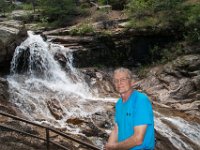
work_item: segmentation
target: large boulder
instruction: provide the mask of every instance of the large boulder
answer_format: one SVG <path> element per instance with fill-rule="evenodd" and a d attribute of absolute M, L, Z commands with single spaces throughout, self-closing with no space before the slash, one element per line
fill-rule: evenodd
<path fill-rule="evenodd" d="M 11 60 L 15 49 L 27 36 L 25 28 L 24 28 L 22 23 L 20 21 L 10 20 L 11 21 L 6 21 L 0 22 L 0 69 L 2 74 L 2 72 L 6 72 L 9 70 L 10 62 Z"/>

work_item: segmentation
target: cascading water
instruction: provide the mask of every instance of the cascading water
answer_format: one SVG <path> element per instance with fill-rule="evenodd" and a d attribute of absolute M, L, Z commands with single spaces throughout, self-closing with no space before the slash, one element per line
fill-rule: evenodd
<path fill-rule="evenodd" d="M 92 118 L 94 113 L 103 111 L 106 104 L 102 105 L 94 102 L 95 98 L 93 92 L 84 81 L 82 74 L 72 66 L 73 58 L 70 50 L 59 45 L 50 43 L 44 42 L 41 36 L 35 35 L 31 32 L 28 32 L 29 36 L 21 45 L 16 48 L 11 65 L 11 74 L 7 79 L 9 83 L 10 102 L 15 104 L 24 115 L 31 120 L 40 123 L 44 123 L 55 127 L 67 129 L 70 132 L 76 134 L 81 134 L 80 129 L 78 128 L 67 125 L 67 120 L 71 118 Z M 163 137 L 168 139 L 175 149 L 186 150 L 194 150 L 200 147 L 199 140 L 200 142 L 200 128 L 199 124 L 189 123 L 181 118 L 170 116 L 166 116 L 169 114 L 163 114 L 157 111 L 154 111 L 155 116 L 155 128 Z M 58 52 L 62 54 L 66 60 L 66 67 L 63 71 L 57 61 L 54 60 L 54 56 Z M 97 142 L 96 145 L 102 146 L 102 142 Z M 110 101 L 114 99 L 106 99 Z M 109 130 L 105 132 L 111 132 Z"/>
<path fill-rule="evenodd" d="M 83 106 L 82 104 L 89 100 L 93 95 L 87 84 L 83 82 L 81 75 L 72 65 L 72 56 L 69 49 L 65 49 L 64 47 L 57 45 L 44 42 L 41 36 L 37 35 L 33 35 L 33 32 L 28 32 L 29 37 L 19 46 L 16 48 L 11 65 L 11 74 L 8 78 L 10 90 L 10 98 L 11 102 L 15 104 L 22 112 L 28 118 L 33 121 L 37 121 L 40 123 L 44 122 L 51 125 L 59 127 L 66 127 L 66 120 L 71 117 L 83 117 L 88 116 L 101 109 L 100 107 L 95 109 Z M 54 60 L 53 55 L 59 50 L 68 60 L 67 67 L 68 71 L 76 78 L 72 78 L 67 75 L 61 68 L 57 61 Z M 56 120 L 52 114 L 54 110 L 58 111 Z M 52 106 L 58 109 L 56 110 L 54 108 L 50 109 L 51 105 Z"/>

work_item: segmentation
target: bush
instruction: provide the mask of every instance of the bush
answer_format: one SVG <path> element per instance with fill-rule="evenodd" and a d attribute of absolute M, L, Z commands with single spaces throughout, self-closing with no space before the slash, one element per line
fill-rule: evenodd
<path fill-rule="evenodd" d="M 33 10 L 33 6 L 30 4 L 22 4 L 21 6 L 23 10 Z"/>
<path fill-rule="evenodd" d="M 191 5 L 185 7 L 184 10 L 185 22 L 184 26 L 186 27 L 187 31 L 185 33 L 185 39 L 189 42 L 191 43 L 198 42 L 200 41 L 200 25 L 199 27 L 200 21 L 200 2 L 199 4 Z"/>
<path fill-rule="evenodd" d="M 84 23 L 86 24 L 82 24 L 77 27 L 75 27 L 70 30 L 70 34 L 73 35 L 84 35 L 88 33 L 94 33 L 94 29 L 92 25 L 88 24 Z"/>
<path fill-rule="evenodd" d="M 62 20 L 70 14 L 72 14 L 75 10 L 75 4 L 73 0 L 59 0 L 59 2 L 56 0 L 40 0 L 39 3 L 39 7 L 40 7 L 43 14 L 43 16 L 44 16 L 49 19 L 48 21 L 52 22 L 58 20 Z"/>
<path fill-rule="evenodd" d="M 179 18 L 181 18 L 180 15 L 181 10 L 180 7 L 182 3 L 185 0 L 161 0 L 163 1 L 157 0 L 130 0 L 130 1 L 127 6 L 126 9 L 127 12 L 130 17 L 133 17 L 139 20 L 142 19 L 152 17 L 157 18 L 158 21 L 159 19 L 160 24 L 166 24 L 166 22 L 173 24 L 173 23 L 180 22 Z"/>
<path fill-rule="evenodd" d="M 13 10 L 14 9 L 14 5 L 3 0 L 0 0 L 0 13 L 3 13 L 5 15 L 6 12 L 9 12 Z"/>
<path fill-rule="evenodd" d="M 126 27 L 129 28 L 144 28 L 151 27 L 155 26 L 159 24 L 159 20 L 157 18 L 149 17 L 147 18 L 143 18 L 139 20 L 134 19 L 134 18 L 129 21 Z"/>
<path fill-rule="evenodd" d="M 147 27 L 148 25 L 154 27 L 171 27 L 176 30 L 181 31 L 182 31 L 182 34 L 178 36 L 181 37 L 185 37 L 186 40 L 191 43 L 200 41 L 200 25 L 199 27 L 200 21 L 200 3 L 184 3 L 185 0 L 130 0 L 130 1 L 127 6 L 126 10 L 131 18 L 132 18 L 128 27 L 130 28 L 133 27 Z"/>

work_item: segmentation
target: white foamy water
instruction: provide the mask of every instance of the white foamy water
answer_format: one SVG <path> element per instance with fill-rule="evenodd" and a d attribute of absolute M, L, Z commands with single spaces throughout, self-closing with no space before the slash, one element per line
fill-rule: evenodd
<path fill-rule="evenodd" d="M 7 78 L 9 83 L 10 97 L 10 101 L 16 105 L 29 119 L 42 123 L 43 122 L 59 127 L 66 127 L 66 120 L 72 117 L 87 117 L 91 115 L 97 111 L 99 111 L 103 108 L 101 106 L 94 108 L 90 105 L 88 101 L 96 99 L 93 95 L 92 91 L 83 80 L 82 74 L 74 68 L 72 64 L 73 60 L 73 57 L 69 49 L 67 49 L 59 45 L 44 42 L 41 36 L 35 35 L 31 32 L 28 32 L 29 36 L 21 45 L 16 48 L 11 65 L 11 75 Z M 52 115 L 49 109 L 47 104 L 52 101 L 56 103 L 63 111 L 62 119 L 55 119 Z M 66 59 L 67 64 L 66 67 L 67 72 L 62 70 L 58 62 L 54 60 L 54 56 L 56 52 L 61 53 Z"/>

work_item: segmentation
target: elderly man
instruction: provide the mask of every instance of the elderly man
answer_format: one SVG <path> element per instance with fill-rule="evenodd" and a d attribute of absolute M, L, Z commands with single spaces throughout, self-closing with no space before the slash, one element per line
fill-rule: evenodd
<path fill-rule="evenodd" d="M 107 143 L 104 148 L 106 150 L 153 150 L 155 145 L 154 132 L 154 127 L 153 112 L 151 103 L 147 96 L 143 93 L 137 91 L 132 89 L 133 83 L 131 76 L 132 76 L 130 70 L 123 68 L 119 68 L 114 71 L 113 80 L 116 90 L 121 96 L 116 104 L 115 123 L 115 125 L 111 133 Z"/>

